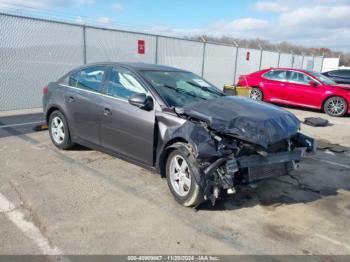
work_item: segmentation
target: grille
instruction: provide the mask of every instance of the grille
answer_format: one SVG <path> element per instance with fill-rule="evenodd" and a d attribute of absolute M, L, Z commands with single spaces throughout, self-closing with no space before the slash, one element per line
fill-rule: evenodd
<path fill-rule="evenodd" d="M 275 164 L 267 165 L 263 166 L 259 166 L 250 168 L 248 168 L 248 174 L 249 182 L 257 181 L 268 178 L 281 176 L 286 175 L 287 175 L 290 169 L 291 165 L 290 163 L 279 163 Z"/>

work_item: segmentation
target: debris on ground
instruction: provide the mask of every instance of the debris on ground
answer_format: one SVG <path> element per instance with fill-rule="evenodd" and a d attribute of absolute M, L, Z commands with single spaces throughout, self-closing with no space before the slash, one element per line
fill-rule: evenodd
<path fill-rule="evenodd" d="M 321 139 L 322 140 L 317 140 L 317 148 L 321 150 L 329 150 L 336 153 L 343 153 L 348 151 L 350 150 L 346 147 L 342 146 L 338 144 L 334 144 L 329 142 L 329 141 Z"/>
<path fill-rule="evenodd" d="M 48 125 L 46 124 L 40 124 L 42 125 L 38 125 L 33 128 L 33 131 L 43 131 L 48 129 Z"/>
<path fill-rule="evenodd" d="M 307 125 L 313 126 L 316 127 L 323 127 L 328 125 L 329 123 L 330 122 L 326 119 L 324 119 L 320 117 L 308 117 L 306 118 L 305 118 L 303 123 Z"/>

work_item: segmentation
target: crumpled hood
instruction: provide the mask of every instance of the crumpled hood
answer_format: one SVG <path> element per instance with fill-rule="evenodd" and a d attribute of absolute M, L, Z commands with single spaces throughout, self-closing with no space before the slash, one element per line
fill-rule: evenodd
<path fill-rule="evenodd" d="M 248 142 L 259 145 L 266 148 L 270 145 L 282 140 L 289 138 L 297 133 L 300 126 L 300 121 L 291 113 L 283 109 L 276 106 L 242 97 L 225 96 L 218 98 L 204 101 L 188 105 L 183 108 L 183 113 L 190 117 L 207 122 L 210 128 L 224 134 L 230 134 Z"/>

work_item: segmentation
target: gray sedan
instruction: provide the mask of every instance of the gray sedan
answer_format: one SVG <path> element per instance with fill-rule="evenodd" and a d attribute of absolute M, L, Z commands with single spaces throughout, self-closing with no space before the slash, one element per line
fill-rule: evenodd
<path fill-rule="evenodd" d="M 171 192 L 177 201 L 185 206 L 195 206 L 206 200 L 210 200 L 214 205 L 222 190 L 232 194 L 243 186 L 269 178 L 288 174 L 295 168 L 305 152 L 313 152 L 315 147 L 314 140 L 298 132 L 300 123 L 294 115 L 281 108 L 241 97 L 227 96 L 207 81 L 191 72 L 165 66 L 136 63 L 100 63 L 83 66 L 71 71 L 44 89 L 43 106 L 52 141 L 59 149 L 67 149 L 79 144 L 105 152 L 157 171 L 166 178 Z"/>

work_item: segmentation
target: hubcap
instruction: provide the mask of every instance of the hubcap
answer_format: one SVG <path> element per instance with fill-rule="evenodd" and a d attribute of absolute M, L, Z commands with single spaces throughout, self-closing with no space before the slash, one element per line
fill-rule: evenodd
<path fill-rule="evenodd" d="M 51 128 L 51 133 L 54 140 L 57 144 L 61 144 L 63 141 L 65 137 L 65 131 L 63 122 L 61 118 L 57 116 L 52 119 Z"/>
<path fill-rule="evenodd" d="M 172 188 L 174 189 L 177 194 L 183 197 L 187 195 L 189 192 L 191 185 L 191 176 L 190 171 L 188 165 L 186 161 L 183 157 L 179 155 L 175 155 L 171 160 L 170 165 L 170 176 Z"/>
<path fill-rule="evenodd" d="M 250 98 L 254 100 L 258 100 L 261 101 L 262 99 L 262 95 L 261 91 L 257 89 L 253 89 L 252 91 L 251 89 Z"/>
<path fill-rule="evenodd" d="M 345 109 L 345 107 L 344 103 L 340 100 L 335 98 L 335 99 L 330 100 L 327 107 L 328 111 L 333 115 L 339 115 L 343 113 Z"/>

